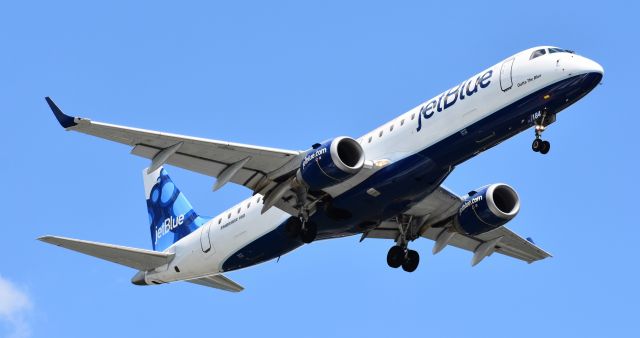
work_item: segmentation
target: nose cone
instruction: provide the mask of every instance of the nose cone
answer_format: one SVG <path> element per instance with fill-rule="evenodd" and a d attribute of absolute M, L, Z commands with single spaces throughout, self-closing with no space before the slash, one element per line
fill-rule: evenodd
<path fill-rule="evenodd" d="M 581 72 L 586 74 L 593 73 L 600 74 L 601 76 L 604 75 L 604 70 L 602 66 L 596 62 L 590 59 L 583 57 L 581 57 L 578 61 L 578 65 L 577 65 Z"/>

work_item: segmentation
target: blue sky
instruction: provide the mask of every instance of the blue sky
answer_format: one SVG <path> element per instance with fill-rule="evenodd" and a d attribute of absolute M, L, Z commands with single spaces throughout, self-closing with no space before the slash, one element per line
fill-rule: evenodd
<path fill-rule="evenodd" d="M 378 2 L 234 2 L 230 4 L 167 2 L 14 1 L 0 4 L 0 94 L 3 195 L 3 233 L 0 239 L 0 336 L 18 337 L 209 336 L 387 336 L 394 334 L 440 337 L 639 336 L 637 317 L 640 305 L 637 240 L 640 234 L 634 197 L 639 188 L 636 128 L 640 121 L 633 101 L 640 90 L 637 79 L 637 4 L 610 1 L 602 5 L 580 2 L 484 2 L 429 5 L 428 1 Z M 149 232 L 140 172 L 148 161 L 129 155 L 127 147 L 76 133 L 65 133 L 51 115 L 42 97 L 51 95 L 65 111 L 101 121 L 225 140 L 291 149 L 305 149 L 315 142 L 339 135 L 360 135 L 517 51 L 544 43 L 571 49 L 603 64 L 606 73 L 601 87 L 562 113 L 544 136 L 553 142 L 551 153 L 544 157 L 529 150 L 534 131 L 525 132 L 457 168 L 445 184 L 459 193 L 490 183 L 505 181 L 517 189 L 524 205 L 509 227 L 534 239 L 555 257 L 532 265 L 495 255 L 471 269 L 470 254 L 450 247 L 433 257 L 429 240 L 419 240 L 411 246 L 422 253 L 421 267 L 411 274 L 389 269 L 384 261 L 390 242 L 372 239 L 359 244 L 357 237 L 315 243 L 273 262 L 229 274 L 247 289 L 236 295 L 183 283 L 153 287 L 135 287 L 128 281 L 135 271 L 35 241 L 39 235 L 54 234 L 150 249 Z M 213 179 L 170 166 L 172 177 L 200 213 L 214 215 L 250 194 L 249 190 L 229 185 L 212 194 Z"/>

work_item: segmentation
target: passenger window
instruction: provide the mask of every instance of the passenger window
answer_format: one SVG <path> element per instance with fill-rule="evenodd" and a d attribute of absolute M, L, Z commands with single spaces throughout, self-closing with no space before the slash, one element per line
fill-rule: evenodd
<path fill-rule="evenodd" d="M 372 136 L 369 136 L 368 141 L 368 143 L 371 143 L 372 140 Z"/>
<path fill-rule="evenodd" d="M 228 219 L 230 219 L 231 215 L 231 213 L 228 213 Z"/>
<path fill-rule="evenodd" d="M 393 131 L 394 127 L 393 123 L 390 127 L 390 132 Z"/>
<path fill-rule="evenodd" d="M 530 57 L 530 60 L 546 54 L 546 53 L 545 49 L 540 49 L 533 52 Z"/>
<path fill-rule="evenodd" d="M 402 119 L 400 123 L 400 126 L 403 126 L 404 125 L 404 121 L 406 120 Z"/>
<path fill-rule="evenodd" d="M 222 219 L 221 217 L 218 221 L 218 224 L 221 224 Z"/>
<path fill-rule="evenodd" d="M 241 211 L 241 207 L 240 206 L 237 210 L 237 212 L 239 215 Z"/>
<path fill-rule="evenodd" d="M 415 117 L 415 113 L 412 113 L 411 118 L 411 120 L 414 120 Z"/>
<path fill-rule="evenodd" d="M 249 209 L 251 205 L 251 202 L 248 202 L 247 205 L 247 209 Z"/>
<path fill-rule="evenodd" d="M 383 131 L 382 129 L 379 133 L 379 137 L 382 137 L 383 133 Z"/>

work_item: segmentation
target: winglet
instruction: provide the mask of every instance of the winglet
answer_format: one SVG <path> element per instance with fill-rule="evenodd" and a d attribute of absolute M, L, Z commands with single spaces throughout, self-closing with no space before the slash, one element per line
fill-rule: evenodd
<path fill-rule="evenodd" d="M 74 126 L 77 125 L 77 124 L 74 117 L 64 114 L 53 101 L 50 97 L 45 97 L 45 99 L 50 108 L 54 114 L 56 118 L 63 128 L 69 128 Z"/>

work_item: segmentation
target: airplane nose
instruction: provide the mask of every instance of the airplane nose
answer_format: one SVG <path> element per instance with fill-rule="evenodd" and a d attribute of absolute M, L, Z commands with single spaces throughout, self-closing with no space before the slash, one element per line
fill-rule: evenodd
<path fill-rule="evenodd" d="M 581 68 L 582 72 L 585 73 L 597 73 L 601 75 L 604 75 L 604 70 L 602 66 L 596 62 L 590 59 L 583 57 L 582 57 L 579 63 L 580 63 L 579 68 Z"/>

